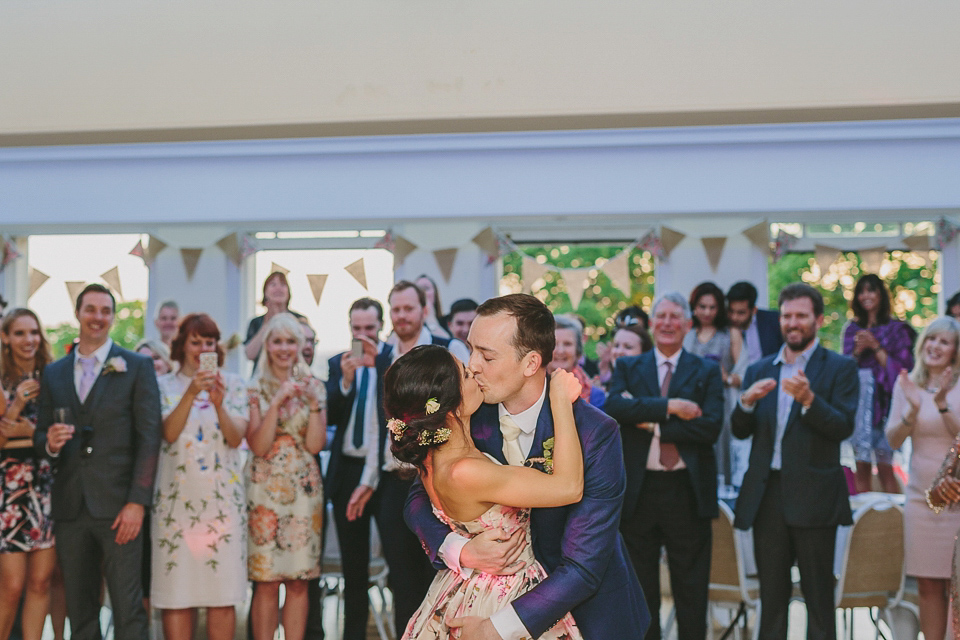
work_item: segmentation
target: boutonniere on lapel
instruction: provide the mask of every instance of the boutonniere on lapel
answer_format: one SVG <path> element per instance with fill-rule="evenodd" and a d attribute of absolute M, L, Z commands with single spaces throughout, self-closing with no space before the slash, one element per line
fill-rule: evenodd
<path fill-rule="evenodd" d="M 527 458 L 526 463 L 542 465 L 544 471 L 548 474 L 553 474 L 553 458 L 554 438 L 552 437 L 544 441 L 543 446 L 543 457 L 533 458 Z"/>
<path fill-rule="evenodd" d="M 112 373 L 125 373 L 127 370 L 127 364 L 125 359 L 121 356 L 115 356 L 115 357 L 108 359 L 104 365 L 102 370 L 101 375 L 106 375 Z"/>

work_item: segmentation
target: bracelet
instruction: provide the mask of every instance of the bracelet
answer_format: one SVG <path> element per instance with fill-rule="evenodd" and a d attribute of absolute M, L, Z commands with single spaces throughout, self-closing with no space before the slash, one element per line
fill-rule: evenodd
<path fill-rule="evenodd" d="M 948 413 L 950 409 L 949 405 L 947 405 L 943 407 L 942 408 L 938 407 L 938 410 L 940 414 L 944 414 Z"/>
<path fill-rule="evenodd" d="M 936 505 L 932 503 L 931 496 L 931 489 L 927 489 L 925 492 L 925 497 L 928 507 L 937 514 L 941 513 L 945 507 L 945 505 Z"/>
<path fill-rule="evenodd" d="M 310 413 L 319 413 L 323 411 L 323 408 L 319 406 L 316 408 L 311 408 L 309 409 Z"/>

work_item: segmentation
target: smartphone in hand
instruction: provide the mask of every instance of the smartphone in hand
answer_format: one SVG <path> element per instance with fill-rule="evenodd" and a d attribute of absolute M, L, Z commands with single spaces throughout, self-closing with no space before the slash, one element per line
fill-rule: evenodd
<path fill-rule="evenodd" d="M 218 367 L 218 354 L 215 352 L 206 352 L 199 354 L 199 371 L 216 371 Z"/>
<path fill-rule="evenodd" d="M 363 350 L 364 344 L 362 340 L 358 339 L 353 339 L 351 347 L 351 358 L 357 360 L 362 359 L 363 355 Z"/>

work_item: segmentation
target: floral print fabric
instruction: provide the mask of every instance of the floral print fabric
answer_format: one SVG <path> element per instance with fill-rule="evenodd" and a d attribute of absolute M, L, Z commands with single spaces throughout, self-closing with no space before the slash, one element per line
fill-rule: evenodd
<path fill-rule="evenodd" d="M 319 578 L 323 511 L 322 485 L 319 467 L 315 457 L 305 450 L 304 441 L 309 418 L 309 407 L 299 399 L 294 397 L 285 402 L 280 409 L 276 438 L 266 456 L 252 456 L 247 466 L 246 477 L 249 520 L 248 535 L 249 562 L 248 573 L 250 580 L 263 582 L 287 580 L 306 580 Z M 259 387 L 256 391 L 263 414 L 267 411 L 273 395 Z"/>
<path fill-rule="evenodd" d="M 153 606 L 165 609 L 237 605 L 246 600 L 246 506 L 238 450 L 228 446 L 220 430 L 216 408 L 204 391 L 195 398 L 183 430 L 175 443 L 163 442 L 161 446 L 151 519 L 152 568 L 151 595 Z M 244 421 L 248 420 L 245 384 L 239 376 L 222 372 L 226 389 L 223 406 L 230 416 Z M 159 379 L 163 419 L 176 408 L 191 381 L 181 374 L 169 374 Z"/>

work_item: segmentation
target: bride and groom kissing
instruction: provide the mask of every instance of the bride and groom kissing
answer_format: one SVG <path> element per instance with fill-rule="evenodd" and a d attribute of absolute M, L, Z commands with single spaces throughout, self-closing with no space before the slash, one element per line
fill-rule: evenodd
<path fill-rule="evenodd" d="M 498 638 L 642 639 L 651 618 L 618 528 L 625 484 L 621 441 L 617 422 L 578 398 L 579 382 L 561 370 L 548 381 L 545 367 L 553 355 L 555 325 L 552 313 L 534 296 L 516 294 L 490 299 L 481 306 L 469 333 L 470 361 L 466 368 L 441 347 L 420 346 L 398 359 L 385 377 L 385 407 L 389 416 L 395 457 L 417 467 L 421 477 L 408 496 L 405 517 L 435 567 L 440 570 L 422 605 L 409 622 L 403 638 Z"/>

